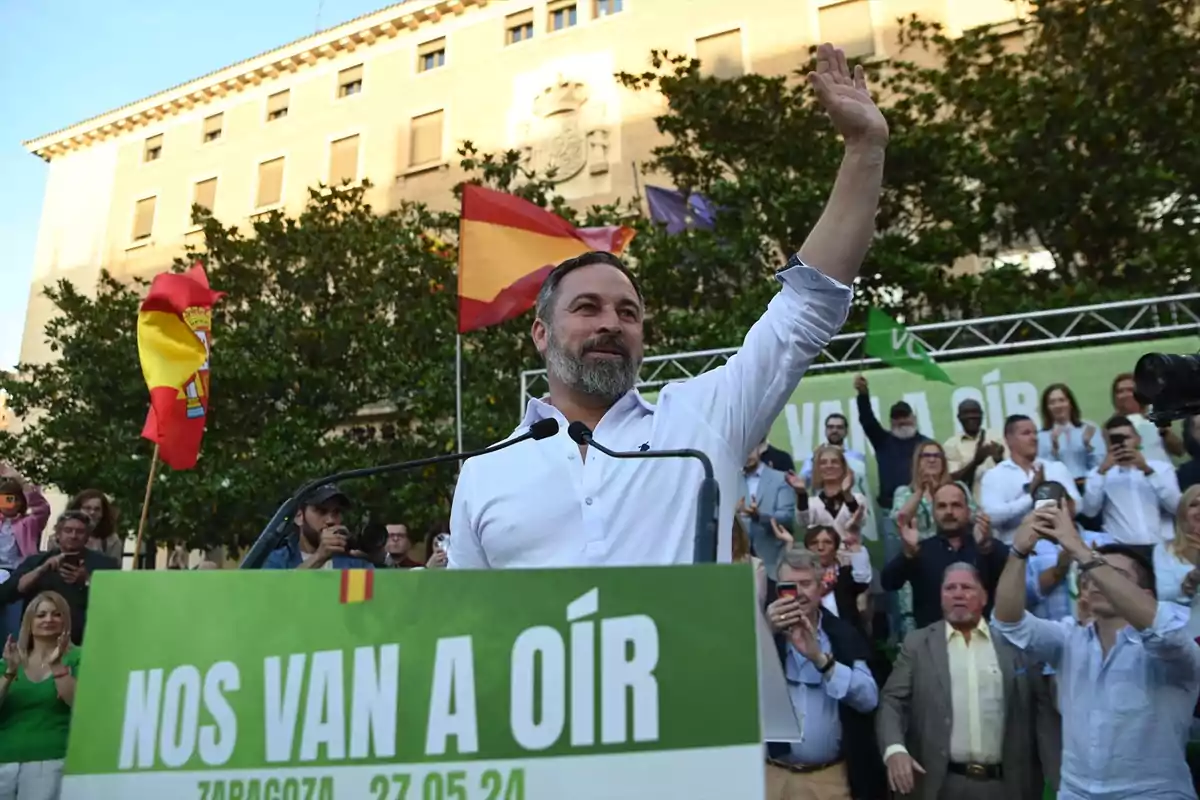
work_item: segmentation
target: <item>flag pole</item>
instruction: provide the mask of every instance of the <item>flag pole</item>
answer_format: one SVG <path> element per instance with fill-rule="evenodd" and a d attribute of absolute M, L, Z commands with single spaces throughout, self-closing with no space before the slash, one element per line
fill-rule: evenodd
<path fill-rule="evenodd" d="M 457 447 L 458 452 L 463 452 L 463 422 L 462 399 L 462 339 L 461 334 L 456 334 L 455 364 L 456 382 L 456 413 Z"/>
<path fill-rule="evenodd" d="M 144 531 L 147 519 L 153 484 L 155 479 L 159 460 L 159 445 L 157 442 L 154 447 L 150 469 L 145 491 L 143 504 L 137 531 L 133 563 L 133 569 L 138 570 Z"/>

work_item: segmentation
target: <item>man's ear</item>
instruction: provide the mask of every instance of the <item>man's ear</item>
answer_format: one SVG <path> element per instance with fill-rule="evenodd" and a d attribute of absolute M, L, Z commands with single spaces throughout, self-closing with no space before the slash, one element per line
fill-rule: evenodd
<path fill-rule="evenodd" d="M 546 351 L 548 342 L 549 330 L 545 322 L 539 318 L 536 317 L 531 327 L 531 337 L 539 353 L 544 355 Z"/>

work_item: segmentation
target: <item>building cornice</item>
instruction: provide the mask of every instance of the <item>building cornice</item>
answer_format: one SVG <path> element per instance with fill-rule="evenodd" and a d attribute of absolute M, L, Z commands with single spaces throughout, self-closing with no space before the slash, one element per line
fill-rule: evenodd
<path fill-rule="evenodd" d="M 490 0 L 410 0 L 395 4 L 234 64 L 145 98 L 23 143 L 28 151 L 47 161 L 62 155 L 204 105 L 355 50 L 369 47 L 380 41 L 394 38 L 401 33 L 437 23 L 449 15 L 461 15 L 470 7 L 485 7 Z"/>

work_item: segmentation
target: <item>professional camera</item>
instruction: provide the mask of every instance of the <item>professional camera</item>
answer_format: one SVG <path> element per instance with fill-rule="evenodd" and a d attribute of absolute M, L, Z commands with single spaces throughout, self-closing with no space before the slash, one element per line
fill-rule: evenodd
<path fill-rule="evenodd" d="M 1175 420 L 1186 418 L 1200 413 L 1200 354 L 1182 355 L 1151 353 L 1141 357 L 1136 364 L 1134 373 L 1136 390 L 1153 408 L 1148 417 L 1156 425 L 1165 425 Z"/>

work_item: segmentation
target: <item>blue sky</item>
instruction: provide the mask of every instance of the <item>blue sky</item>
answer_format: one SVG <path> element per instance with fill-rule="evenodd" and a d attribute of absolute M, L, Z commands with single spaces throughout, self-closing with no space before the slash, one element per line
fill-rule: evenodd
<path fill-rule="evenodd" d="M 0 0 L 0 286 L 0 370 L 13 367 L 18 358 L 47 166 L 23 148 L 21 142 L 58 129 L 309 34 L 340 23 L 391 4 L 391 0 L 209 0 L 205 4 L 172 0 L 158 4 L 140 0 L 45 0 Z"/>

